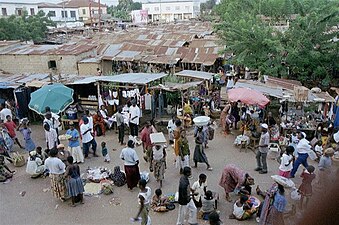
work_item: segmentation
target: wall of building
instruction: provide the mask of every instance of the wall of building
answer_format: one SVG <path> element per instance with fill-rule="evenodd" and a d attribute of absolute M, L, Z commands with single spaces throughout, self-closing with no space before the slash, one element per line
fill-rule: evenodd
<path fill-rule="evenodd" d="M 63 21 L 70 22 L 74 22 L 79 20 L 79 12 L 77 8 L 47 8 L 39 7 L 39 10 L 43 10 L 46 15 L 49 15 L 50 19 L 55 22 L 65 22 Z"/>
<path fill-rule="evenodd" d="M 86 21 L 84 20 L 89 20 L 90 18 L 90 11 L 89 7 L 79 7 L 78 11 L 80 19 L 81 20 Z M 91 7 L 92 12 L 92 16 L 95 15 L 99 14 L 99 7 Z M 101 7 L 100 10 L 101 10 L 101 14 L 107 14 L 107 7 Z"/>
<path fill-rule="evenodd" d="M 52 71 L 48 66 L 48 61 L 55 61 L 56 65 L 56 73 L 67 74 L 78 74 L 78 67 L 77 62 L 87 57 L 95 55 L 96 53 L 95 49 L 78 55 L 0 55 L 0 68 L 1 70 L 15 74 L 32 73 L 48 73 Z"/>
<path fill-rule="evenodd" d="M 100 64 L 96 63 L 78 63 L 78 65 L 79 75 L 86 76 L 96 76 L 97 74 L 97 68 L 100 68 Z"/>
<path fill-rule="evenodd" d="M 38 4 L 33 4 L 16 2 L 10 3 L 4 2 L 6 3 L 0 3 L 0 17 L 4 17 L 8 16 L 15 15 L 19 16 L 23 14 L 23 11 L 27 11 L 28 13 L 28 15 L 33 15 L 37 14 L 38 10 Z"/>
<path fill-rule="evenodd" d="M 101 65 L 102 74 L 104 75 L 108 75 L 112 74 L 113 70 L 112 72 L 112 61 L 110 60 L 102 60 Z"/>
<path fill-rule="evenodd" d="M 172 22 L 175 20 L 187 20 L 192 18 L 196 18 L 200 13 L 200 3 L 195 1 L 182 1 L 174 2 L 158 1 L 160 2 L 152 3 L 146 3 L 142 4 L 142 9 L 147 10 L 149 16 L 149 20 L 153 22 L 155 21 Z"/>

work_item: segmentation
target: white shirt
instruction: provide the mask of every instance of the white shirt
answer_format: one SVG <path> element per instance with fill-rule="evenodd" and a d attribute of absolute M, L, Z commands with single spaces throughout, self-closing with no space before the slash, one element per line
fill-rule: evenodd
<path fill-rule="evenodd" d="M 323 153 L 323 147 L 318 145 L 317 144 L 314 148 L 315 152 Z"/>
<path fill-rule="evenodd" d="M 82 136 L 82 141 L 83 143 L 87 143 L 91 141 L 93 138 L 92 133 L 91 135 L 91 131 L 88 131 L 86 134 L 85 132 L 90 129 L 92 128 L 90 127 L 89 123 L 86 124 L 82 124 L 80 127 L 80 131 Z"/>
<path fill-rule="evenodd" d="M 138 106 L 132 106 L 129 108 L 130 118 L 130 123 L 132 123 L 138 125 L 139 125 L 140 109 Z M 137 118 L 134 118 L 135 117 Z M 132 119 L 133 118 L 135 119 Z"/>
<path fill-rule="evenodd" d="M 135 150 L 131 148 L 127 147 L 123 149 L 122 150 L 122 151 L 120 155 L 120 158 L 124 160 L 124 165 L 130 166 L 135 165 L 136 165 L 136 161 L 140 160 L 139 159 L 137 154 Z"/>
<path fill-rule="evenodd" d="M 241 207 L 237 206 L 237 201 L 236 203 L 235 201 L 233 210 L 233 214 L 237 219 L 241 219 L 245 211 L 244 212 L 243 205 Z"/>
<path fill-rule="evenodd" d="M 281 158 L 281 162 L 279 168 L 279 170 L 286 172 L 287 171 L 291 171 L 293 166 L 293 165 L 292 161 L 290 164 L 289 161 L 293 158 L 291 155 L 288 155 L 284 153 Z M 289 164 L 288 166 L 285 165 Z"/>
<path fill-rule="evenodd" d="M 93 132 L 93 117 L 91 116 L 87 116 L 88 120 L 89 120 L 88 124 L 89 126 L 92 130 Z"/>
<path fill-rule="evenodd" d="M 158 161 L 161 160 L 164 156 L 163 152 L 164 154 L 163 146 L 159 147 L 161 148 L 157 150 L 155 146 L 152 147 L 153 155 L 153 159 Z"/>
<path fill-rule="evenodd" d="M 45 129 L 45 133 L 46 141 L 48 144 L 49 149 L 51 149 L 55 147 L 56 147 L 57 141 L 57 134 L 55 129 L 51 128 L 49 129 L 51 130 L 47 131 Z"/>
<path fill-rule="evenodd" d="M 0 116 L 1 120 L 5 121 L 4 122 L 6 121 L 6 117 L 9 115 L 12 119 L 12 114 L 11 110 L 7 108 L 3 108 L 0 112 Z"/>
<path fill-rule="evenodd" d="M 298 143 L 296 149 L 297 147 L 297 153 L 299 154 L 308 153 L 311 149 L 311 145 L 310 147 L 309 141 L 304 138 L 298 141 L 300 142 Z"/>
<path fill-rule="evenodd" d="M 141 196 L 144 198 L 144 203 L 145 205 L 149 205 L 151 201 L 151 197 L 152 193 L 151 188 L 147 187 L 146 188 L 146 192 L 139 192 L 138 197 Z M 139 198 L 138 200 L 138 201 L 140 205 L 140 200 Z"/>
<path fill-rule="evenodd" d="M 60 119 L 59 115 L 55 114 L 56 113 L 51 112 L 52 116 L 53 119 L 54 117 L 54 121 L 53 128 L 56 129 L 60 126 L 60 124 L 59 117 Z"/>
<path fill-rule="evenodd" d="M 191 188 L 191 189 L 195 191 L 193 192 L 198 194 L 193 196 L 196 201 L 200 201 L 200 198 L 204 196 L 204 188 L 207 187 L 207 183 L 206 182 L 201 184 L 200 186 L 199 180 L 195 182 L 194 182 Z"/>
<path fill-rule="evenodd" d="M 100 112 L 103 118 L 105 119 L 109 116 L 107 116 L 107 111 L 105 110 L 100 110 Z"/>
<path fill-rule="evenodd" d="M 175 122 L 174 122 L 172 118 L 168 123 L 168 124 L 167 128 L 169 133 L 173 132 L 176 128 Z"/>
<path fill-rule="evenodd" d="M 50 174 L 61 174 L 65 173 L 65 165 L 59 158 L 55 157 L 50 157 L 46 159 L 45 162 L 46 169 L 48 169 Z"/>

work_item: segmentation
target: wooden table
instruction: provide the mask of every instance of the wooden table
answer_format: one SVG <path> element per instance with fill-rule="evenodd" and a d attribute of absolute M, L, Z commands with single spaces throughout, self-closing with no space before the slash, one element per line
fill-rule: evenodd
<path fill-rule="evenodd" d="M 73 120 L 75 119 L 67 119 L 61 118 L 61 121 L 62 129 L 65 130 L 65 127 L 69 127 L 70 122 L 74 122 L 73 123 L 78 125 L 79 123 L 78 119 Z"/>

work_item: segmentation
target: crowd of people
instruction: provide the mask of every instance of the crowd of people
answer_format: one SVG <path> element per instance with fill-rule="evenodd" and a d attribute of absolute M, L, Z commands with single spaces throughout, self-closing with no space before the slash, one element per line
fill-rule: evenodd
<path fill-rule="evenodd" d="M 195 126 L 193 132 L 195 147 L 189 146 L 186 127 L 182 125 L 182 120 L 173 116 L 167 125 L 169 145 L 152 143 L 150 135 L 158 132 L 152 122 L 147 122 L 139 134 L 139 128 L 141 112 L 134 102 L 129 109 L 130 115 L 129 121 L 130 137 L 126 145 L 124 141 L 126 123 L 120 107 L 115 115 L 118 131 L 118 141 L 123 147 L 119 156 L 124 165 L 124 173 L 119 166 L 114 168 L 112 179 L 117 186 L 122 186 L 125 182 L 129 191 L 138 186 L 140 190 L 138 195 L 139 209 L 133 220 L 140 221 L 144 225 L 152 223 L 148 211 L 152 209 L 156 212 L 165 212 L 174 208 L 172 200 L 162 193 L 163 183 L 167 167 L 167 154 L 166 147 L 173 146 L 176 167 L 181 175 L 178 185 L 178 210 L 177 225 L 183 225 L 187 215 L 189 224 L 198 224 L 199 219 L 209 220 L 211 224 L 220 224 L 219 211 L 217 211 L 217 200 L 214 192 L 208 189 L 207 182 L 208 177 L 205 173 L 201 173 L 198 179 L 191 185 L 190 180 L 193 169 L 204 163 L 208 172 L 213 170 L 205 152 L 213 138 L 211 123 L 204 126 Z M 79 130 L 75 129 L 75 125 L 71 123 L 65 135 L 68 142 L 67 148 L 60 143 L 59 136 L 60 118 L 47 107 L 42 126 L 45 132 L 46 148 L 36 145 L 32 137 L 32 132 L 27 119 L 23 119 L 17 123 L 13 122 L 13 114 L 2 105 L 0 129 L 0 181 L 5 182 L 12 178 L 15 173 L 5 163 L 5 159 L 11 162 L 12 158 L 10 154 L 15 143 L 21 148 L 26 150 L 29 154 L 26 171 L 32 178 L 49 177 L 51 182 L 51 189 L 54 197 L 64 201 L 70 198 L 72 207 L 84 203 L 84 186 L 79 165 L 89 159 L 90 154 L 98 158 L 96 135 L 99 129 L 104 136 L 106 127 L 112 127 L 112 123 L 106 120 L 107 113 L 102 107 L 93 118 L 87 110 L 81 117 Z M 279 158 L 279 165 L 276 169 L 268 167 L 266 162 L 271 140 L 271 136 L 275 131 L 276 122 L 271 113 L 265 120 L 261 111 L 248 110 L 244 107 L 238 109 L 238 101 L 226 105 L 220 116 L 220 125 L 223 132 L 228 135 L 231 130 L 241 129 L 242 134 L 248 130 L 258 131 L 260 126 L 259 142 L 256 148 L 256 160 L 257 164 L 254 170 L 261 174 L 267 174 L 269 170 L 276 170 L 281 177 L 291 179 L 295 177 L 301 164 L 304 168 L 301 174 L 302 182 L 298 188 L 298 192 L 300 196 L 299 209 L 306 207 L 313 193 L 312 188 L 314 179 L 319 175 L 319 184 L 324 185 L 332 180 L 331 171 L 332 162 L 331 158 L 336 151 L 332 148 L 327 148 L 323 150 L 318 163 L 318 170 L 308 163 L 309 153 L 314 148 L 303 131 L 293 130 L 289 144 Z M 225 191 L 226 201 L 232 202 L 231 193 L 233 192 L 239 196 L 233 203 L 233 209 L 229 219 L 246 220 L 255 215 L 259 224 L 284 224 L 284 215 L 288 201 L 286 194 L 287 185 L 279 180 L 274 180 L 272 187 L 263 193 L 257 185 L 256 194 L 263 197 L 262 202 L 253 196 L 254 179 L 249 173 L 232 164 L 225 166 L 221 174 L 219 184 Z M 153 173 L 159 187 L 155 189 L 153 197 L 151 188 L 147 184 L 147 180 L 140 175 L 139 166 L 140 160 L 136 151 L 136 137 L 140 137 L 143 149 L 143 158 L 148 164 L 149 171 Z M 101 142 L 101 151 L 104 162 L 110 163 L 110 154 L 105 142 Z M 16 135 L 17 130 L 21 133 L 25 142 L 22 146 Z"/>

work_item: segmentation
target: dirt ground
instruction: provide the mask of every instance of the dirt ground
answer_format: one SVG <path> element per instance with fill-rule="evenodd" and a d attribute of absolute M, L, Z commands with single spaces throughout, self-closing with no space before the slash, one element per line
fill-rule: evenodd
<path fill-rule="evenodd" d="M 17 171 L 12 181 L 6 184 L 0 184 L 0 210 L 1 224 L 7 225 L 26 224 L 109 224 L 124 225 L 131 224 L 130 218 L 135 216 L 138 209 L 137 198 L 138 190 L 129 191 L 126 186 L 114 188 L 114 194 L 110 195 L 102 195 L 89 197 L 85 196 L 85 204 L 74 207 L 69 207 L 69 201 L 63 203 L 53 197 L 49 190 L 50 184 L 49 178 L 31 179 L 29 175 L 25 173 L 25 167 L 15 168 L 11 165 L 8 166 L 12 169 Z M 253 170 L 256 166 L 255 154 L 250 150 L 245 151 L 233 146 L 235 135 L 229 135 L 226 137 L 220 134 L 220 130 L 215 131 L 215 139 L 209 143 L 209 148 L 205 150 L 213 171 L 207 171 L 205 165 L 199 163 L 198 168 L 192 168 L 193 177 L 190 181 L 192 185 L 197 180 L 200 173 L 204 173 L 207 175 L 208 189 L 219 193 L 219 197 L 218 210 L 220 211 L 221 219 L 225 224 L 256 224 L 255 218 L 245 221 L 230 220 L 228 217 L 231 213 L 233 208 L 233 203 L 226 202 L 224 191 L 218 184 L 224 166 L 232 163 L 249 172 L 255 179 L 254 191 L 257 184 L 265 191 L 273 183 L 270 176 L 278 173 L 278 163 L 273 160 L 268 160 L 268 174 L 261 175 Z M 105 137 L 96 137 L 98 144 L 105 140 L 110 151 L 111 164 L 104 163 L 103 157 L 93 158 L 87 159 L 84 164 L 80 165 L 82 172 L 89 167 L 97 167 L 102 166 L 113 170 L 114 166 L 119 165 L 123 168 L 123 162 L 119 157 L 122 148 L 117 142 L 117 135 L 115 131 L 108 131 Z M 163 194 L 177 192 L 180 175 L 179 171 L 174 164 L 174 159 L 173 148 L 168 148 L 167 168 L 163 185 Z M 176 225 L 178 205 L 176 203 L 176 209 L 172 211 L 164 213 L 159 213 L 149 212 L 153 225 Z M 44 134 L 41 126 L 36 125 L 31 127 L 33 131 L 33 138 L 36 144 L 44 147 L 45 143 Z M 142 149 L 140 145 L 136 149 L 140 159 L 140 171 L 145 171 L 148 167 L 146 163 L 142 158 Z M 151 173 L 151 178 L 148 184 L 153 193 L 158 185 Z M 192 154 L 194 149 L 194 140 L 191 129 L 188 137 Z M 294 181 L 298 186 L 300 183 L 299 174 L 302 172 L 300 168 Z M 117 205 L 109 204 L 113 197 L 115 201 L 121 202 Z M 207 221 L 199 221 L 199 224 L 208 224 Z M 236 200 L 237 196 L 231 194 L 232 200 Z M 24 196 L 20 195 L 23 191 L 27 192 Z M 15 150 L 18 150 L 18 146 L 15 146 Z M 100 147 L 98 151 L 101 156 Z M 65 133 L 65 130 L 59 133 Z M 112 150 L 115 147 L 116 151 Z"/>

